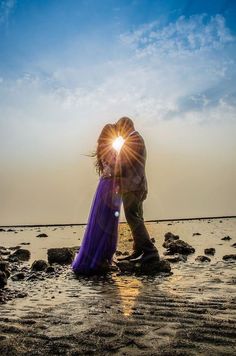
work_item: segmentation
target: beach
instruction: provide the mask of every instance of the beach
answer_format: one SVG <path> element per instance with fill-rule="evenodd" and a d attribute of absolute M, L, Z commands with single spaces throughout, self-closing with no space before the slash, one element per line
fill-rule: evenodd
<path fill-rule="evenodd" d="M 183 240 L 195 248 L 195 252 L 188 255 L 186 261 L 171 262 L 171 273 L 162 273 L 155 275 L 132 275 L 123 274 L 115 268 L 105 276 L 76 277 L 72 271 L 70 265 L 53 265 L 54 270 L 51 274 L 44 271 L 34 273 L 34 278 L 30 278 L 32 263 L 36 260 L 47 260 L 47 252 L 49 248 L 71 247 L 80 246 L 86 226 L 3 227 L 0 233 L 0 250 L 3 251 L 2 260 L 7 260 L 16 246 L 31 251 L 29 260 L 16 265 L 12 271 L 6 286 L 0 290 L 0 350 L 2 355 L 111 355 L 209 355 L 236 355 L 236 261 L 231 258 L 222 259 L 226 255 L 235 255 L 236 231 L 236 218 L 218 218 L 181 221 L 151 222 L 145 224 L 162 257 L 167 258 L 164 254 L 166 250 L 163 246 L 164 237 L 167 232 L 177 235 Z M 127 224 L 121 223 L 119 229 L 118 255 L 132 252 L 132 238 Z M 215 248 L 215 254 L 209 256 L 203 251 L 207 248 Z M 13 280 L 14 273 L 21 273 L 26 276 L 20 280 Z M 211 259 L 202 263 L 203 259 L 196 260 L 197 256 L 206 256 Z M 46 234 L 46 237 L 36 237 L 40 234 Z"/>

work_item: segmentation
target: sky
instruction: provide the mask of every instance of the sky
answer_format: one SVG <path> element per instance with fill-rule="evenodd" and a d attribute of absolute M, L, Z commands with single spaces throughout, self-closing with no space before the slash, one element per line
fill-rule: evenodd
<path fill-rule="evenodd" d="M 236 2 L 232 0 L 99 0 L 0 0 L 0 225 L 33 224 L 86 223 L 93 196 L 98 182 L 93 159 L 87 156 L 95 150 L 97 138 L 104 124 L 116 122 L 120 116 L 129 116 L 134 120 L 136 129 L 141 133 L 145 141 L 148 154 L 147 159 L 148 197 L 144 204 L 144 216 L 146 220 L 157 219 L 236 215 L 236 66 Z"/>

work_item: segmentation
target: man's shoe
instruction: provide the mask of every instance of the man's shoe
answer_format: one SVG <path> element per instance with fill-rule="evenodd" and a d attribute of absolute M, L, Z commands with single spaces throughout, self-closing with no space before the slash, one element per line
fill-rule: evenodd
<path fill-rule="evenodd" d="M 150 252 L 146 253 L 148 252 L 145 253 L 145 252 L 140 256 L 137 258 L 130 259 L 130 262 L 134 262 L 135 264 L 135 262 L 144 263 L 148 262 L 152 260 L 153 261 L 160 261 L 160 259 L 158 251 L 152 251 L 154 252 Z"/>
<path fill-rule="evenodd" d="M 140 257 L 143 253 L 139 251 L 134 251 L 132 254 L 125 257 L 121 257 L 117 258 L 117 261 L 131 261 L 129 260 L 134 259 Z"/>

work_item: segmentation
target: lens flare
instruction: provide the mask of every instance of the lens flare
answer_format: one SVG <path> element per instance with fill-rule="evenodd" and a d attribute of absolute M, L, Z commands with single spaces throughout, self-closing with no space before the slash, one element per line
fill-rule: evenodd
<path fill-rule="evenodd" d="M 120 151 L 124 143 L 124 140 L 122 136 L 118 136 L 113 142 L 112 147 L 118 152 Z"/>

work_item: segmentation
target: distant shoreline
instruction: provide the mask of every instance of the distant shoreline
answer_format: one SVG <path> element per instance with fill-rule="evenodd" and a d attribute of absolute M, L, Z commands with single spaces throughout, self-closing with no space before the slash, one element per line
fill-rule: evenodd
<path fill-rule="evenodd" d="M 147 220 L 144 222 L 154 222 L 158 223 L 159 222 L 178 221 L 186 221 L 199 220 L 218 219 L 225 219 L 236 218 L 236 216 L 213 216 L 209 217 L 197 217 L 183 218 L 159 219 Z M 44 227 L 53 226 L 51 227 L 60 226 L 84 226 L 88 224 L 86 223 L 71 223 L 69 224 L 37 224 L 17 225 L 0 225 L 0 228 L 17 227 Z M 122 224 L 126 223 L 126 221 L 123 221 L 119 223 Z"/>

